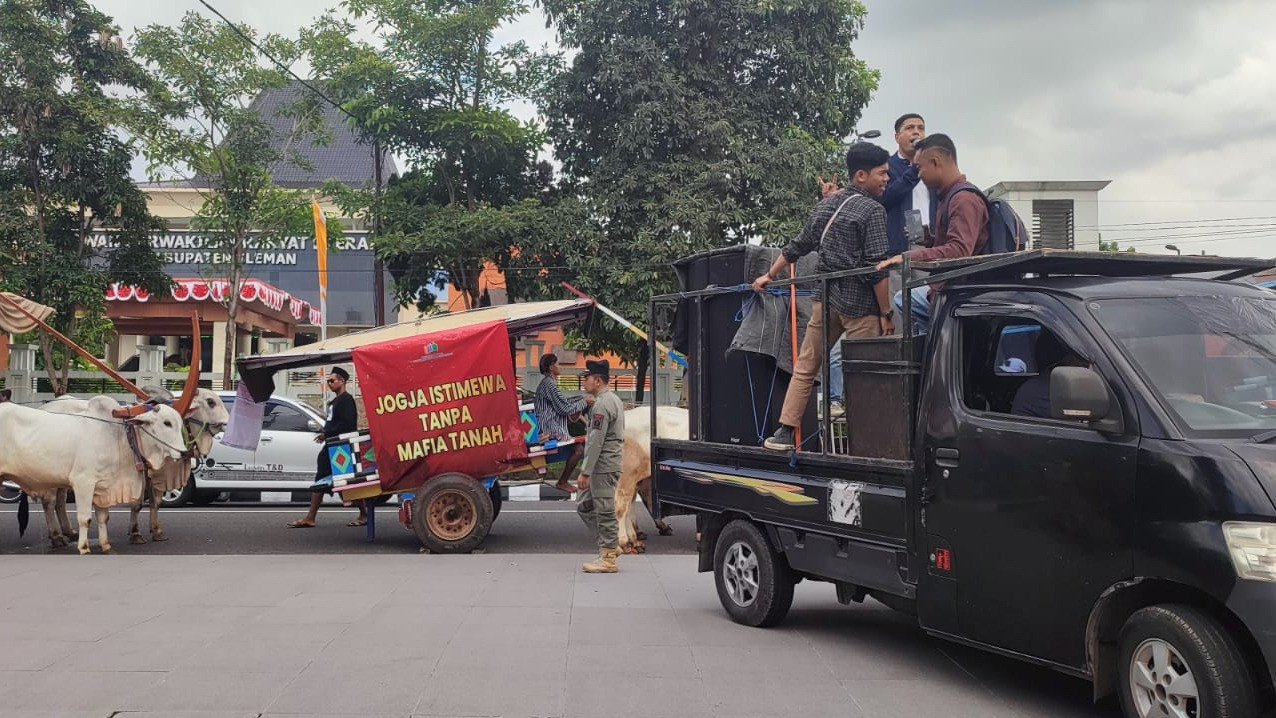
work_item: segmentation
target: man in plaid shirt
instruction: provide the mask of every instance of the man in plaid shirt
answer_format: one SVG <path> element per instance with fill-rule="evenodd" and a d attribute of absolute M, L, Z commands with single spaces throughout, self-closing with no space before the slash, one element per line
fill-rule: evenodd
<path fill-rule="evenodd" d="M 819 250 L 818 273 L 873 267 L 888 257 L 885 209 L 879 200 L 889 180 L 888 152 L 874 144 L 861 142 L 850 146 L 846 156 L 850 186 L 822 200 L 816 207 L 800 235 L 784 247 L 770 269 L 753 282 L 753 290 L 761 292 L 791 264 L 812 251 Z M 893 333 L 892 314 L 886 273 L 877 273 L 830 281 L 828 298 L 820 296 L 817 284 L 810 318 L 780 416 L 780 428 L 763 443 L 768 449 L 789 451 L 795 448 L 794 435 L 808 404 L 814 380 L 822 365 L 827 351 L 844 333 L 849 338 L 878 336 Z M 823 323 L 823 300 L 829 303 L 830 325 L 826 328 Z"/>
<path fill-rule="evenodd" d="M 540 438 L 542 442 L 552 439 L 563 441 L 572 439 L 567 424 L 568 420 L 580 414 L 594 399 L 589 395 L 568 399 L 558 386 L 557 378 L 561 373 L 557 356 L 551 352 L 541 356 L 539 367 L 543 377 L 537 387 L 534 399 Z M 555 488 L 568 493 L 575 493 L 578 489 L 570 483 L 570 479 L 583 454 L 583 446 L 577 442 L 565 464 Z"/>

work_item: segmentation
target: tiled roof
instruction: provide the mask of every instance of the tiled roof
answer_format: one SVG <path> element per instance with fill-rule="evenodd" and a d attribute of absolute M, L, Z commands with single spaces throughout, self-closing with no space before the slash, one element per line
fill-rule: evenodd
<path fill-rule="evenodd" d="M 358 187 L 372 184 L 375 175 L 372 145 L 362 143 L 349 125 L 345 113 L 325 102 L 323 106 L 323 121 L 331 140 L 326 144 L 316 144 L 313 134 L 308 133 L 294 140 L 288 154 L 299 153 L 311 167 L 303 167 L 288 159 L 276 163 L 270 170 L 275 185 L 292 188 L 316 188 L 329 179 L 336 179 L 349 186 Z M 273 142 L 278 149 L 287 143 L 295 120 L 287 114 L 289 109 L 307 91 L 300 83 L 294 82 L 284 88 L 265 91 L 254 100 L 251 106 L 271 125 Z M 398 171 L 393 158 L 383 150 L 382 177 L 384 183 Z"/>

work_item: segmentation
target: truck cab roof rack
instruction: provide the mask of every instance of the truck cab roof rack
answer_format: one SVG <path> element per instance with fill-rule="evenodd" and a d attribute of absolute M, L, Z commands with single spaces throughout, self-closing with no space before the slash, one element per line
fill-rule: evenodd
<path fill-rule="evenodd" d="M 1182 256 L 1148 255 L 1118 252 L 1093 252 L 1044 249 L 1035 249 L 1013 253 L 976 256 L 945 260 L 912 262 L 912 268 L 931 273 L 919 284 L 971 279 L 987 280 L 1019 278 L 1026 274 L 1041 276 L 1080 276 L 1133 277 L 1208 274 L 1215 279 L 1229 280 L 1244 277 L 1276 266 L 1276 259 L 1221 257 L 1188 255 Z"/>

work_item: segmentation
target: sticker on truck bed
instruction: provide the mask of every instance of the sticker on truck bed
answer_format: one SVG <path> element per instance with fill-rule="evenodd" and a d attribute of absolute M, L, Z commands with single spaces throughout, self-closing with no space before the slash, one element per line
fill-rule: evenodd
<path fill-rule="evenodd" d="M 862 493 L 865 487 L 863 483 L 838 480 L 832 480 L 829 487 L 828 517 L 831 522 L 858 527 L 862 526 Z"/>

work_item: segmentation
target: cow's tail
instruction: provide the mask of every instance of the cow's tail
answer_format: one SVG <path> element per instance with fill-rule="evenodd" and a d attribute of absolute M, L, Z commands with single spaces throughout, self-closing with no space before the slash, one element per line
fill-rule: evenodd
<path fill-rule="evenodd" d="M 25 491 L 20 494 L 17 513 L 20 538 L 24 535 L 29 523 L 29 498 Z"/>

